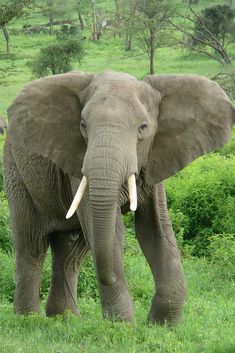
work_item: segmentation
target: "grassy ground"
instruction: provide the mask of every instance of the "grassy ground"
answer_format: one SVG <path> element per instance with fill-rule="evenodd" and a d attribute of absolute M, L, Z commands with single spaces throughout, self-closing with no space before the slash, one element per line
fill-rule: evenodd
<path fill-rule="evenodd" d="M 39 316 L 34 315 L 27 317 L 14 316 L 10 303 L 1 303 L 0 334 L 1 353 L 73 353 L 77 352 L 96 353 L 112 352 L 127 353 L 141 353 L 145 352 L 164 353 L 235 353 L 235 325 L 234 318 L 235 312 L 234 291 L 235 287 L 233 282 L 227 282 L 217 278 L 215 270 L 203 260 L 185 260 L 184 264 L 188 283 L 188 295 L 183 322 L 177 327 L 170 329 L 166 327 L 153 326 L 146 323 L 146 318 L 152 293 L 149 287 L 141 288 L 141 279 L 139 279 L 142 270 L 146 280 L 146 271 L 143 258 L 135 257 L 131 265 L 132 280 L 130 284 L 134 296 L 136 311 L 136 322 L 132 324 L 127 324 L 111 322 L 102 319 L 98 302 L 84 295 L 80 301 L 81 318 L 70 315 L 66 317 L 46 318 L 42 312 Z M 138 289 L 142 295 L 137 296 Z"/>

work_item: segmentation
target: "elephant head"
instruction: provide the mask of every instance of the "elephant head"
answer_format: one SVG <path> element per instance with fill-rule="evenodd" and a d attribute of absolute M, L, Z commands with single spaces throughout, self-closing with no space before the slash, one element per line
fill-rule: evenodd
<path fill-rule="evenodd" d="M 82 196 L 81 191 L 87 187 L 92 220 L 92 237 L 98 277 L 103 284 L 110 284 L 115 282 L 112 259 L 113 247 L 113 236 L 115 231 L 116 211 L 119 206 L 122 186 L 129 183 L 131 209 L 135 211 L 136 205 L 135 177 L 140 177 L 148 185 L 153 185 L 173 175 L 196 158 L 219 147 L 228 141 L 235 118 L 235 111 L 227 96 L 217 84 L 205 78 L 197 76 L 175 75 L 146 76 L 142 82 L 125 73 L 106 72 L 96 75 L 76 72 L 38 79 L 26 86 L 9 109 L 9 136 L 13 143 L 50 159 L 62 170 L 72 176 L 83 180 L 67 216 L 71 216 L 75 211 Z"/>

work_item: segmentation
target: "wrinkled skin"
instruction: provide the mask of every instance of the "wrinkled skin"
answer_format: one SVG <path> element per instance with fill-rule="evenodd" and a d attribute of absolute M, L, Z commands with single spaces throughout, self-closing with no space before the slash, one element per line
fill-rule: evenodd
<path fill-rule="evenodd" d="M 73 72 L 38 80 L 26 86 L 13 103 L 9 110 L 9 125 L 4 154 L 4 182 L 9 202 L 16 255 L 16 286 L 14 309 L 16 313 L 38 312 L 40 277 L 44 259 L 49 246 L 52 253 L 52 279 L 46 310 L 47 315 L 61 314 L 69 310 L 77 315 L 77 274 L 81 263 L 87 252 L 91 250 L 97 272 L 102 310 L 105 317 L 131 321 L 134 317 L 133 303 L 125 279 L 123 261 L 124 227 L 122 217 L 129 209 L 127 178 L 134 173 L 137 179 L 138 207 L 135 216 L 136 237 L 151 269 L 155 283 L 155 289 L 148 318 L 152 322 L 174 324 L 181 319 L 186 293 L 186 288 L 180 255 L 168 215 L 163 180 L 174 174 L 200 155 L 217 148 L 228 141 L 235 118 L 234 108 L 223 91 L 217 84 L 199 76 L 147 76 L 142 82 L 126 74 L 107 72 L 97 75 Z M 88 187 L 76 212 L 71 219 L 64 219 L 83 175 L 88 178 Z"/>

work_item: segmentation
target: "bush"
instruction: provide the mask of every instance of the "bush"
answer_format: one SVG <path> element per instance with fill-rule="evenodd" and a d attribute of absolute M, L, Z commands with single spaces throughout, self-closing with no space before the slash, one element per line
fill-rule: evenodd
<path fill-rule="evenodd" d="M 7 300 L 12 301 L 14 296 L 14 291 L 15 287 L 14 282 L 14 261 L 12 257 L 8 255 L 1 251 L 1 248 L 0 250 L 0 261 L 1 265 L 0 278 L 0 300 Z"/>
<path fill-rule="evenodd" d="M 217 150 L 217 154 L 218 152 L 221 156 L 230 157 L 231 155 L 235 155 L 235 127 L 233 130 L 233 134 L 229 142 L 223 147 Z"/>
<path fill-rule="evenodd" d="M 209 255 L 209 237 L 214 234 L 220 234 L 224 233 L 231 234 L 235 234 L 235 161 L 235 155 L 231 155 L 230 159 L 216 154 L 212 154 L 205 157 L 202 157 L 183 170 L 174 177 L 166 181 L 168 202 L 173 217 L 172 221 L 177 233 L 177 229 L 179 221 L 177 214 L 181 216 L 181 234 L 183 231 L 183 240 L 194 246 L 194 255 Z"/>
<path fill-rule="evenodd" d="M 99 295 L 98 292 L 98 284 L 96 276 L 96 274 L 93 262 L 91 255 L 88 255 L 87 259 L 85 261 L 81 266 L 81 270 L 80 271 L 78 281 L 78 297 L 84 296 L 87 297 L 97 299 Z"/>
<path fill-rule="evenodd" d="M 9 217 L 9 210 L 7 201 L 4 192 L 0 192 L 0 208 L 1 212 L 0 217 L 0 250 L 2 250 L 6 253 L 12 253 L 12 246 L 11 233 Z"/>
<path fill-rule="evenodd" d="M 56 32 L 56 35 L 57 39 L 62 40 L 69 38 L 69 37 L 72 38 L 75 36 L 78 36 L 79 32 L 78 28 L 77 26 L 69 25 L 62 25 L 59 31 Z"/>
<path fill-rule="evenodd" d="M 2 250 L 6 253 L 12 253 L 12 246 L 11 233 L 9 217 L 9 211 L 8 204 L 7 202 L 5 193 L 3 191 L 3 183 L 2 162 L 2 151 L 4 139 L 4 137 L 0 136 L 0 212 L 0 250 Z"/>
<path fill-rule="evenodd" d="M 209 238 L 210 243 L 209 245 L 211 262 L 215 267 L 215 271 L 216 275 L 225 279 L 235 280 L 235 235 L 227 234 L 222 234 L 220 235 L 214 235 Z"/>
<path fill-rule="evenodd" d="M 212 33 L 217 40 L 221 40 L 224 42 L 225 37 L 229 34 L 232 34 L 234 30 L 234 25 L 235 11 L 228 5 L 216 5 L 209 8 L 204 9 L 201 14 L 196 20 L 195 25 L 195 37 L 199 39 L 197 44 L 201 44 L 201 39 L 204 40 L 208 38 L 208 30 Z"/>
<path fill-rule="evenodd" d="M 98 289 L 96 276 L 94 267 L 92 259 L 90 255 L 89 255 L 82 265 L 80 271 L 78 279 L 78 297 L 87 296 L 94 299 L 98 298 Z M 52 255 L 48 254 L 44 266 L 41 280 L 40 291 L 40 298 L 46 299 L 48 294 L 51 278 L 51 256 Z"/>
<path fill-rule="evenodd" d="M 33 75 L 36 77 L 41 77 L 49 75 L 53 75 L 67 72 L 73 69 L 72 65 L 72 61 L 80 62 L 83 57 L 84 53 L 82 42 L 78 38 L 74 38 L 68 37 L 62 41 L 53 43 L 45 47 L 40 49 L 37 57 L 32 61 L 28 63 L 28 64 L 32 70 Z"/>

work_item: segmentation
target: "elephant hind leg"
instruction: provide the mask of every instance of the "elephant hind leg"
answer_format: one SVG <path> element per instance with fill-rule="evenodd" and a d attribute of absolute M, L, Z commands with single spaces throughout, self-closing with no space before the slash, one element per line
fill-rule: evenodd
<path fill-rule="evenodd" d="M 77 283 L 78 271 L 81 263 L 89 249 L 85 241 L 81 230 L 65 232 L 56 232 L 50 235 L 50 244 L 52 255 L 52 273 L 51 284 L 48 299 L 46 306 L 46 314 L 49 316 L 66 313 L 64 312 L 69 311 L 75 314 L 79 313 L 77 306 Z"/>

